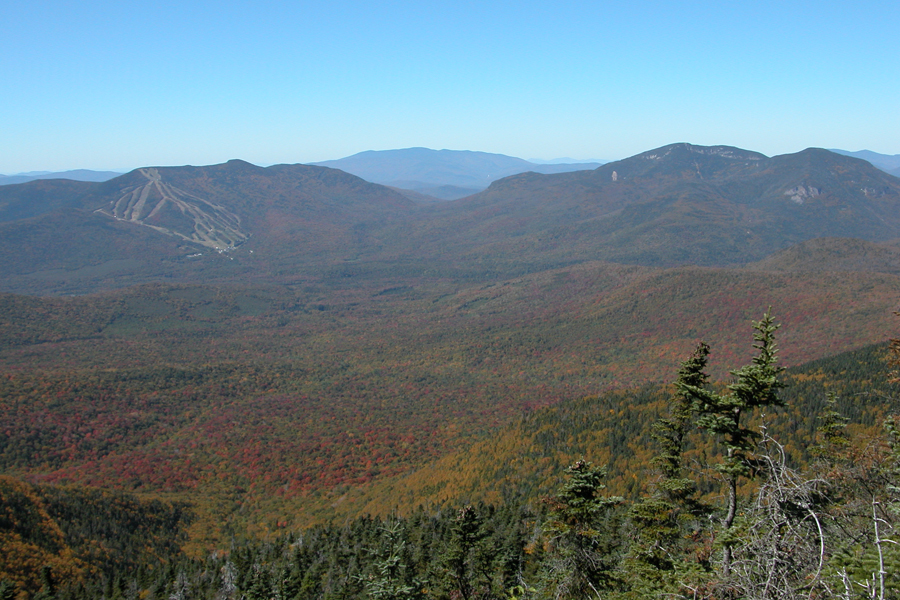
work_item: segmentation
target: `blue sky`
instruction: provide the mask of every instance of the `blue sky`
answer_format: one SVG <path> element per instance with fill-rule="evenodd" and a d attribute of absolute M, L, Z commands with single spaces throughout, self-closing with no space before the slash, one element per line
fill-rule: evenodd
<path fill-rule="evenodd" d="M 278 2 L 274 1 L 68 2 L 10 0 L 0 4 L 0 78 L 0 173 L 81 168 L 126 169 L 149 165 L 212 164 L 238 157 L 257 164 L 308 162 L 338 158 L 364 151 L 416 146 L 496 152 L 526 158 L 559 157 L 617 159 L 673 142 L 734 145 L 772 155 L 798 151 L 811 146 L 900 154 L 900 2 L 721 2 L 581 2 L 481 1 Z"/>

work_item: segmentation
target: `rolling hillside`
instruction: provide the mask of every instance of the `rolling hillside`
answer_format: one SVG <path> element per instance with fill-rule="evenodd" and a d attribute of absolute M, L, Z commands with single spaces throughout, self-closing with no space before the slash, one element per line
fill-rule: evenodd
<path fill-rule="evenodd" d="M 826 237 L 809 240 L 775 253 L 759 262 L 746 265 L 750 269 L 768 271 L 802 271 L 806 272 L 829 271 L 899 273 L 900 269 L 900 244 L 895 240 L 890 242 L 876 243 L 850 238 L 830 238 Z"/>
<path fill-rule="evenodd" d="M 203 498 L 207 519 L 234 527 L 262 527 L 273 514 L 324 518 L 333 502 L 354 487 L 405 474 L 469 444 L 529 410 L 600 392 L 667 380 L 700 339 L 715 347 L 714 376 L 748 359 L 747 324 L 769 305 L 783 324 L 781 342 L 783 363 L 793 365 L 888 339 L 892 334 L 900 280 L 896 274 L 696 268 L 659 269 L 591 263 L 488 284 L 458 285 L 438 280 L 402 288 L 356 287 L 338 294 L 333 290 L 150 285 L 93 296 L 42 299 L 0 295 L 0 364 L 4 370 L 0 467 L 6 473 L 50 482 L 111 487 L 178 499 Z M 209 544 L 223 534 L 204 519 Z"/>
<path fill-rule="evenodd" d="M 442 457 L 410 473 L 387 478 L 372 485 L 347 490 L 337 510 L 344 514 L 385 514 L 418 505 L 450 506 L 462 503 L 492 502 L 500 504 L 514 498 L 536 498 L 553 493 L 563 483 L 565 468 L 582 458 L 609 468 L 606 480 L 609 494 L 634 497 L 650 488 L 656 475 L 650 465 L 655 448 L 649 425 L 667 414 L 673 389 L 669 386 L 648 386 L 565 400 L 553 406 L 532 411 L 480 441 Z M 828 392 L 839 395 L 837 409 L 853 423 L 852 431 L 877 436 L 884 414 L 897 409 L 896 403 L 884 403 L 883 398 L 896 395 L 896 387 L 888 383 L 887 344 L 879 344 L 789 368 L 784 377 L 787 386 L 782 394 L 787 406 L 769 413 L 767 421 L 773 435 L 784 442 L 794 465 L 810 461 L 809 448 L 814 442 Z M 691 460 L 699 464 L 699 453 L 691 453 Z M 702 445 L 696 436 L 690 443 Z"/>
<path fill-rule="evenodd" d="M 98 182 L 106 181 L 122 174 L 121 172 L 107 171 L 97 171 L 81 169 L 59 172 L 40 172 L 22 173 L 14 175 L 0 175 L 0 185 L 6 185 L 22 183 L 38 180 L 70 180 L 75 181 Z"/>

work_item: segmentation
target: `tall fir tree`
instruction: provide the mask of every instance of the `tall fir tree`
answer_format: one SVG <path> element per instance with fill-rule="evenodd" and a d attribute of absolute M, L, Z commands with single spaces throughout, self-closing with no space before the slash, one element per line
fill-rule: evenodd
<path fill-rule="evenodd" d="M 618 529 L 619 521 L 616 509 L 624 500 L 620 497 L 609 497 L 601 494 L 605 486 L 601 482 L 605 476 L 605 469 L 593 467 L 588 461 L 580 460 L 566 470 L 569 478 L 555 497 L 550 499 L 551 519 L 545 526 L 545 531 L 550 537 L 551 550 L 543 565 L 542 584 L 544 597 L 559 598 L 566 597 L 577 598 L 598 596 L 601 592 L 615 587 L 617 580 L 615 569 L 618 563 L 621 540 Z"/>
<path fill-rule="evenodd" d="M 698 523 L 710 510 L 696 498 L 697 486 L 693 479 L 685 476 L 683 461 L 687 435 L 693 426 L 693 400 L 686 388 L 704 389 L 710 380 L 705 371 L 710 350 L 708 345 L 701 342 L 679 369 L 669 415 L 658 420 L 652 427 L 651 437 L 657 444 L 658 452 L 651 462 L 659 473 L 654 492 L 632 505 L 628 513 L 635 537 L 624 563 L 631 589 L 640 597 L 652 594 L 680 592 L 680 582 L 687 571 L 693 572 L 693 580 L 707 567 L 696 559 L 696 553 L 689 559 L 686 547 L 690 538 L 695 544 L 698 527 L 692 528 L 690 523 Z"/>
<path fill-rule="evenodd" d="M 784 405 L 778 393 L 784 386 L 778 377 L 784 368 L 777 366 L 777 347 L 774 334 L 780 326 L 775 324 L 769 310 L 759 322 L 753 322 L 755 355 L 750 364 L 731 372 L 734 379 L 728 386 L 729 394 L 720 394 L 703 386 L 680 382 L 679 388 L 693 399 L 693 408 L 697 415 L 697 425 L 718 437 L 725 448 L 725 455 L 715 469 L 725 478 L 727 504 L 720 537 L 723 548 L 722 566 L 723 574 L 726 578 L 730 571 L 733 544 L 732 529 L 737 512 L 737 491 L 739 478 L 752 476 L 752 453 L 761 435 L 758 431 L 746 427 L 744 422 L 755 410 Z"/>

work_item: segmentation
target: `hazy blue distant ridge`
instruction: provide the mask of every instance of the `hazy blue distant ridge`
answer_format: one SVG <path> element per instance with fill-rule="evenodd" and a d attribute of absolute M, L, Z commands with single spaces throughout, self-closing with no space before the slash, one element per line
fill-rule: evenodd
<path fill-rule="evenodd" d="M 12 175 L 0 175 L 0 185 L 23 183 L 36 180 L 45 179 L 65 179 L 77 181 L 94 182 L 104 182 L 123 174 L 119 172 L 107 171 L 96 171 L 80 169 L 61 172 L 35 172 Z"/>
<path fill-rule="evenodd" d="M 876 167 L 895 176 L 900 176 L 900 154 L 890 155 L 882 154 L 867 150 L 853 151 L 855 152 L 837 149 L 833 149 L 832 152 L 861 159 L 867 161 Z"/>
<path fill-rule="evenodd" d="M 602 162 L 538 164 L 519 158 L 499 154 L 471 151 L 439 150 L 418 147 L 413 148 L 379 151 L 365 151 L 345 158 L 314 163 L 312 165 L 336 168 L 372 182 L 432 195 L 444 199 L 455 199 L 486 189 L 492 182 L 509 176 L 527 172 L 549 174 L 594 169 L 601 166 Z"/>

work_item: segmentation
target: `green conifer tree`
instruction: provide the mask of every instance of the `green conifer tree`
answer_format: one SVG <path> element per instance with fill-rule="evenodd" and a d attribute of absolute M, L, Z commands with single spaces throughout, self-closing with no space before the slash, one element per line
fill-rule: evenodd
<path fill-rule="evenodd" d="M 722 567 L 724 576 L 729 576 L 733 542 L 732 529 L 737 512 L 737 492 L 738 482 L 741 477 L 750 477 L 752 473 L 751 454 L 761 436 L 759 432 L 746 427 L 743 420 L 757 409 L 784 405 L 777 392 L 785 386 L 778 377 L 784 368 L 777 366 L 777 347 L 774 336 L 779 326 L 775 324 L 768 310 L 759 322 L 754 322 L 754 348 L 758 351 L 749 365 L 731 373 L 735 380 L 728 386 L 729 394 L 720 394 L 701 386 L 684 383 L 679 384 L 679 388 L 687 395 L 693 398 L 698 426 L 719 437 L 725 449 L 725 455 L 715 469 L 725 477 L 727 504 L 720 537 L 723 547 Z"/>
<path fill-rule="evenodd" d="M 424 583 L 415 577 L 414 570 L 407 564 L 404 550 L 406 545 L 403 535 L 402 527 L 399 521 L 395 521 L 380 528 L 383 540 L 383 547 L 377 552 L 373 571 L 360 579 L 364 585 L 367 597 L 379 600 L 413 600 L 423 597 Z"/>
<path fill-rule="evenodd" d="M 15 600 L 18 596 L 18 591 L 16 586 L 13 582 L 3 578 L 0 582 L 0 600 Z"/>
<path fill-rule="evenodd" d="M 490 589 L 490 575 L 489 570 L 491 558 L 486 551 L 485 540 L 487 536 L 484 520 L 475 508 L 468 505 L 459 510 L 451 528 L 451 539 L 444 558 L 445 570 L 452 596 L 457 594 L 464 600 L 470 600 L 482 596 L 481 592 Z"/>
<path fill-rule="evenodd" d="M 41 590 L 34 596 L 34 600 L 48 600 L 52 598 L 56 595 L 57 587 L 54 575 L 50 566 L 45 564 L 41 569 L 39 574 L 42 586 Z"/>
<path fill-rule="evenodd" d="M 660 474 L 653 493 L 632 505 L 628 516 L 635 529 L 635 537 L 625 561 L 625 566 L 632 590 L 640 597 L 653 594 L 678 592 L 683 575 L 688 571 L 701 571 L 703 566 L 695 560 L 687 561 L 685 543 L 690 532 L 686 528 L 690 522 L 695 522 L 709 512 L 707 507 L 696 499 L 696 483 L 684 474 L 683 459 L 687 435 L 693 425 L 693 399 L 685 388 L 705 388 L 709 378 L 705 372 L 710 346 L 701 342 L 689 359 L 683 362 L 679 370 L 669 416 L 662 418 L 653 425 L 651 435 L 660 450 L 651 462 Z"/>
<path fill-rule="evenodd" d="M 560 598 L 577 598 L 596 597 L 603 590 L 612 588 L 618 582 L 614 572 L 619 559 L 620 541 L 618 530 L 619 519 L 614 510 L 624 500 L 620 497 L 608 497 L 600 494 L 605 487 L 601 482 L 605 475 L 605 469 L 593 467 L 588 461 L 580 460 L 566 470 L 569 478 L 555 497 L 550 500 L 551 518 L 544 530 L 550 537 L 551 554 L 544 561 L 541 586 L 545 597 Z"/>

